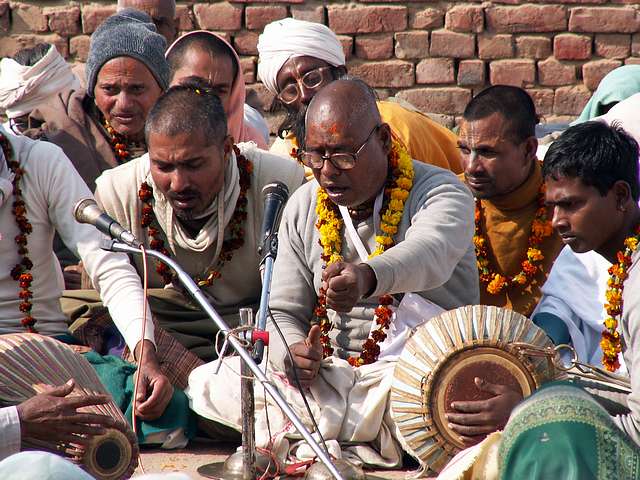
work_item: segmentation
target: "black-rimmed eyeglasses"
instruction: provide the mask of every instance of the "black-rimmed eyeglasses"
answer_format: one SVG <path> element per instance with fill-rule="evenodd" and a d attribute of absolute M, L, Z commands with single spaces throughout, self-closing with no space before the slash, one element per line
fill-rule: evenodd
<path fill-rule="evenodd" d="M 376 125 L 371 131 L 367 137 L 355 153 L 345 152 L 338 152 L 328 155 L 313 151 L 300 151 L 298 155 L 299 160 L 306 166 L 313 169 L 320 169 L 324 167 L 324 162 L 328 160 L 336 169 L 343 170 L 348 170 L 354 168 L 357 159 L 360 154 L 373 135 L 381 125 Z"/>

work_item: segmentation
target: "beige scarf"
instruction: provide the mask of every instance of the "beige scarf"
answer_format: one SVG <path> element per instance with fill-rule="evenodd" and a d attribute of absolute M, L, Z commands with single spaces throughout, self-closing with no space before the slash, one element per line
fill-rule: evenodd
<path fill-rule="evenodd" d="M 216 242 L 216 253 L 212 263 L 216 263 L 224 238 L 224 230 L 233 215 L 240 192 L 239 173 L 235 156 L 233 151 L 226 161 L 224 185 L 209 207 L 195 218 L 201 218 L 210 217 L 195 238 L 191 238 L 177 219 L 170 204 L 154 183 L 150 172 L 145 179 L 153 188 L 155 203 L 155 214 L 160 225 L 167 234 L 168 239 L 171 249 L 175 251 L 176 247 L 196 252 L 203 252 Z"/>

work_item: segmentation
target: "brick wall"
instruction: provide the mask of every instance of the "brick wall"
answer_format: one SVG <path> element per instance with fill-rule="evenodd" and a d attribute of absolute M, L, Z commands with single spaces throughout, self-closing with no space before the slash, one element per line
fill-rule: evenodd
<path fill-rule="evenodd" d="M 384 97 L 396 94 L 450 126 L 474 93 L 489 84 L 504 83 L 526 87 L 535 100 L 540 114 L 548 121 L 565 120 L 578 114 L 604 75 L 621 64 L 640 63 L 640 8 L 632 0 L 533 0 L 529 3 L 518 0 L 497 0 L 493 2 L 450 2 L 423 0 L 396 2 L 389 0 L 334 1 L 330 2 L 287 0 L 272 2 L 264 0 L 234 0 L 219 2 L 178 2 L 179 30 L 184 31 L 200 28 L 223 32 L 240 54 L 245 79 L 266 110 L 273 97 L 256 81 L 257 37 L 267 23 L 287 16 L 325 23 L 338 34 L 347 55 L 350 72 L 364 78 Z M 90 35 L 101 21 L 115 11 L 115 2 L 51 2 L 37 1 L 9 2 L 0 0 L 0 56 L 13 55 L 18 49 L 43 41 L 53 42 L 70 61 L 85 61 Z M 277 123 L 278 115 L 271 115 L 271 124 Z"/>

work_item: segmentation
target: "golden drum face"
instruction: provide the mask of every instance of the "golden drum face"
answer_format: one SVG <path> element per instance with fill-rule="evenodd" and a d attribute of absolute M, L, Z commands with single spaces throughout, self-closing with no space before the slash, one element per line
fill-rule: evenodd
<path fill-rule="evenodd" d="M 76 386 L 70 396 L 75 396 L 107 393 L 89 362 L 81 355 L 73 351 L 69 346 L 50 338 L 36 334 L 18 334 L 0 335 L 0 402 L 4 405 L 16 405 L 42 392 L 50 385 L 62 385 L 73 377 Z M 107 429 L 105 434 L 93 438 L 87 447 L 71 443 L 59 444 L 44 442 L 35 442 L 23 443 L 23 448 L 43 450 L 62 455 L 68 459 L 77 463 L 91 475 L 100 480 L 117 480 L 130 477 L 138 464 L 139 451 L 136 438 L 120 410 L 112 401 L 104 405 L 82 407 L 79 411 L 106 415 L 115 419 L 118 424 L 118 428 Z"/>

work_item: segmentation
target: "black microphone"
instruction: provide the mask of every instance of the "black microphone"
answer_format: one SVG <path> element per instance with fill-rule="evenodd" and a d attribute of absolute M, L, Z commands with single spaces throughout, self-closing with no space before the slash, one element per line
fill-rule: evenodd
<path fill-rule="evenodd" d="M 264 198 L 264 213 L 261 231 L 262 244 L 258 247 L 258 254 L 263 256 L 263 258 L 270 254 L 275 256 L 274 245 L 277 250 L 277 244 L 273 245 L 274 236 L 277 232 L 283 208 L 287 201 L 289 194 L 287 186 L 281 182 L 274 182 L 263 187 L 262 191 Z"/>
<path fill-rule="evenodd" d="M 132 233 L 127 230 L 100 209 L 95 200 L 91 198 L 86 198 L 78 202 L 73 209 L 73 214 L 77 222 L 82 223 L 90 224 L 106 235 L 121 242 L 136 248 L 140 248 L 141 244 Z"/>

